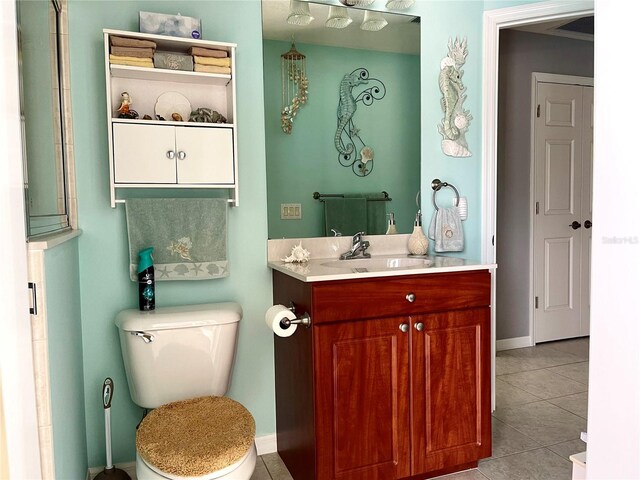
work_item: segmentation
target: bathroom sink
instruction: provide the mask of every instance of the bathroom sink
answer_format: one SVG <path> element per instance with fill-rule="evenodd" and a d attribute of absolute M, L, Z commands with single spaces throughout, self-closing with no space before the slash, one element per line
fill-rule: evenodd
<path fill-rule="evenodd" d="M 433 264 L 432 260 L 424 258 L 396 257 L 372 257 L 370 258 L 361 258 L 346 260 L 338 260 L 322 263 L 323 266 L 342 269 L 370 271 L 416 268 L 425 268 L 429 267 Z"/>

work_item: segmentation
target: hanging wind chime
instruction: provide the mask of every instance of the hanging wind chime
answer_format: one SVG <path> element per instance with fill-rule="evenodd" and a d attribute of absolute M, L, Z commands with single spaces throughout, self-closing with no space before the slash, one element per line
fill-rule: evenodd
<path fill-rule="evenodd" d="M 295 44 L 293 41 L 289 51 L 281 55 L 282 96 L 281 124 L 283 131 L 287 134 L 291 134 L 294 118 L 298 112 L 300 106 L 306 103 L 308 96 L 308 79 L 306 75 L 306 67 L 305 56 L 296 49 Z"/>

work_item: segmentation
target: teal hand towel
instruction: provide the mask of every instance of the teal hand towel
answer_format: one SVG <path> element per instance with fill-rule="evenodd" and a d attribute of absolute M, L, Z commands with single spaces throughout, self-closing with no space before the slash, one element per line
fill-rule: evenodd
<path fill-rule="evenodd" d="M 324 200 L 325 220 L 325 235 L 329 236 L 333 236 L 332 228 L 344 235 L 353 235 L 359 232 L 366 232 L 367 228 L 367 202 L 365 198 L 327 198 Z"/>
<path fill-rule="evenodd" d="M 156 281 L 175 280 L 203 280 L 225 277 L 229 275 L 227 251 L 227 215 L 228 206 L 227 199 L 173 198 L 171 199 L 127 199 L 126 204 L 126 214 L 129 246 L 130 266 L 129 264 L 131 281 L 138 281 L 136 272 L 139 251 L 148 247 L 154 247 L 153 255 Z"/>
<path fill-rule="evenodd" d="M 380 199 L 384 198 L 384 195 L 378 193 L 376 194 L 365 194 L 364 196 L 367 200 L 367 226 L 366 233 L 370 235 L 381 235 L 386 233 L 386 204 L 389 202 Z"/>

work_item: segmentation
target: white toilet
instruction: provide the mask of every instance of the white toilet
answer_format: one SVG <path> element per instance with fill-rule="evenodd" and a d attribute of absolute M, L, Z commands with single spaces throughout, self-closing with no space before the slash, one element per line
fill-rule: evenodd
<path fill-rule="evenodd" d="M 241 404 L 223 396 L 228 390 L 235 355 L 238 325 L 243 313 L 240 305 L 233 303 L 220 303 L 179 307 L 159 308 L 153 311 L 126 310 L 119 313 L 116 318 L 128 384 L 132 400 L 139 406 L 154 410 L 148 414 L 139 426 L 136 437 L 136 472 L 138 480 L 249 480 L 254 470 L 256 461 L 255 424 L 253 417 Z"/>

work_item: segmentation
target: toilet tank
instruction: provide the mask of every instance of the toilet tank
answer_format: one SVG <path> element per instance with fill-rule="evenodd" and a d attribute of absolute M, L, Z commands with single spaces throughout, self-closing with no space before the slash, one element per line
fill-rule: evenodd
<path fill-rule="evenodd" d="M 238 327 L 243 312 L 239 304 L 230 302 L 174 307 L 159 308 L 146 312 L 133 309 L 120 312 L 116 318 L 127 379 L 132 400 L 138 405 L 145 408 L 155 408 L 170 402 L 209 395 L 224 395 L 228 390 L 235 356 Z"/>

